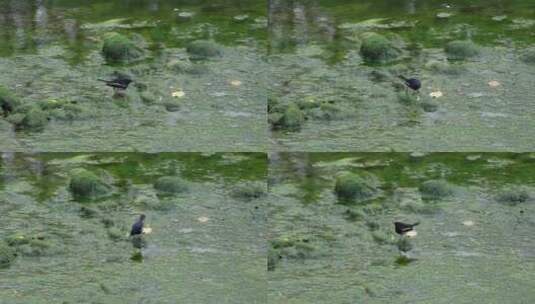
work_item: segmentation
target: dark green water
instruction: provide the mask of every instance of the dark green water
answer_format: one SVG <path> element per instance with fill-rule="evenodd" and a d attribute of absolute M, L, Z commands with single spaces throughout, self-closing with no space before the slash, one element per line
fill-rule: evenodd
<path fill-rule="evenodd" d="M 463 153 L 416 155 L 397 153 L 327 153 L 291 154 L 282 153 L 270 155 L 268 238 L 270 245 L 268 280 L 268 303 L 529 303 L 535 296 L 532 286 L 535 282 L 535 246 L 531 239 L 535 226 L 535 187 L 534 154 L 467 154 Z M 378 182 L 378 193 L 368 200 L 342 203 L 334 193 L 334 179 L 342 171 L 373 174 Z M 394 233 L 393 221 L 421 222 L 416 228 L 417 236 L 408 240 L 413 247 L 405 254 L 413 261 L 405 266 L 395 261 L 401 256 L 396 244 L 400 237 Z M 419 189 L 426 181 L 436 179 L 448 181 L 451 195 L 433 200 L 426 198 Z M 529 198 L 513 203 L 504 199 L 504 194 L 525 193 Z"/>
<path fill-rule="evenodd" d="M 265 3 L 258 1 L 0 1 L 0 84 L 18 96 L 25 106 L 49 100 L 73 102 L 82 110 L 74 119 L 50 117 L 42 131 L 17 131 L 4 119 L 0 120 L 1 151 L 10 151 L 260 151 L 264 149 L 266 138 L 265 108 L 266 104 L 266 66 L 264 62 L 267 27 Z M 118 32 L 135 38 L 137 45 L 143 49 L 141 60 L 120 64 L 110 64 L 104 60 L 101 52 L 104 38 L 108 32 Z M 135 82 L 149 88 L 143 92 L 138 86 L 131 86 L 124 98 L 112 98 L 113 92 L 96 79 L 108 77 L 114 70 L 131 75 Z M 184 48 L 194 40 L 210 40 L 216 42 L 222 56 L 193 62 Z M 172 97 L 177 90 L 185 93 L 183 97 Z M 232 81 L 241 81 L 241 86 L 232 85 Z M 171 111 L 167 104 L 175 105 Z"/>
<path fill-rule="evenodd" d="M 72 154 L 17 154 L 3 153 L 0 168 L 0 211 L 2 224 L 0 242 L 11 240 L 29 240 L 30 244 L 14 245 L 19 254 L 7 268 L 0 268 L 0 303 L 250 303 L 266 303 L 265 242 L 265 179 L 267 174 L 266 159 L 264 154 L 132 154 L 128 153 Z M 84 168 L 105 177 L 112 190 L 106 197 L 90 201 L 81 201 L 73 197 L 69 189 L 70 171 Z M 147 245 L 140 250 L 133 247 L 127 236 L 131 225 L 139 213 L 145 213 L 152 233 L 144 236 Z M 186 182 L 187 190 L 175 195 L 165 196 L 159 195 L 153 186 L 158 177 L 170 175 L 179 176 Z M 246 196 L 243 189 L 255 186 L 258 198 Z M 131 259 L 140 252 L 142 261 Z"/>
<path fill-rule="evenodd" d="M 272 149 L 296 151 L 468 151 L 529 151 L 533 150 L 533 93 L 534 65 L 523 56 L 535 43 L 535 1 L 448 1 L 449 7 L 442 1 L 270 1 L 269 59 L 273 76 L 269 86 L 270 103 L 283 109 L 290 104 L 298 104 L 306 119 L 298 130 L 271 130 Z M 365 62 L 359 50 L 364 39 L 370 32 L 385 35 L 400 53 L 395 60 L 381 64 Z M 421 78 L 422 87 L 419 101 L 408 104 L 401 102 L 399 95 L 399 74 Z M 463 60 L 450 60 L 444 50 L 445 45 L 454 40 L 469 40 L 479 47 L 479 55 Z M 427 113 L 422 104 L 433 103 L 434 111 Z M 439 91 L 443 93 L 440 98 L 431 98 L 430 93 Z M 499 87 L 491 87 L 488 83 L 493 80 L 499 82 Z"/>

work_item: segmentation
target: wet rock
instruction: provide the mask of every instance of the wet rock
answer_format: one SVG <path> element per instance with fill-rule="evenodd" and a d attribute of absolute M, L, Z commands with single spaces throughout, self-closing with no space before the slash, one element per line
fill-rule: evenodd
<path fill-rule="evenodd" d="M 222 47 L 218 44 L 212 41 L 204 40 L 197 40 L 187 44 L 189 45 L 185 48 L 190 56 L 190 59 L 196 60 L 200 60 L 207 59 L 215 57 L 221 57 L 223 54 Z"/>
<path fill-rule="evenodd" d="M 134 41 L 124 35 L 114 32 L 110 32 L 112 33 L 107 33 L 104 37 L 104 44 L 102 50 L 103 55 L 108 62 L 122 62 L 132 60 L 139 58 L 142 54 L 142 50 L 134 43 Z"/>
<path fill-rule="evenodd" d="M 16 257 L 16 252 L 12 247 L 8 246 L 5 242 L 1 241 L 0 242 L 0 268 L 6 268 L 10 266 L 14 261 Z"/>
<path fill-rule="evenodd" d="M 480 52 L 479 47 L 471 41 L 463 40 L 457 40 L 448 43 L 445 47 L 445 51 L 448 55 L 448 59 L 458 60 L 462 60 L 477 56 Z"/>
<path fill-rule="evenodd" d="M 421 184 L 419 188 L 423 198 L 430 199 L 440 199 L 449 196 L 453 195 L 454 191 L 452 186 L 447 182 L 443 180 L 430 180 Z"/>
<path fill-rule="evenodd" d="M 188 187 L 186 183 L 182 178 L 175 176 L 165 176 L 157 179 L 154 184 L 154 188 L 161 194 L 173 194 L 180 193 L 186 191 Z"/>
<path fill-rule="evenodd" d="M 513 187 L 513 188 L 505 190 L 497 196 L 497 200 L 502 203 L 513 206 L 524 203 L 530 200 L 531 198 L 530 194 L 526 188 L 522 187 Z"/>
<path fill-rule="evenodd" d="M 71 178 L 69 188 L 71 192 L 75 198 L 87 198 L 91 199 L 105 195 L 110 191 L 110 186 L 103 181 L 94 173 L 84 169 L 76 169 L 71 172 Z"/>
<path fill-rule="evenodd" d="M 363 33 L 362 43 L 360 51 L 361 56 L 367 61 L 372 62 L 385 62 L 396 58 L 401 54 L 394 46 L 390 40 L 383 36 L 379 34 L 373 33 Z"/>
<path fill-rule="evenodd" d="M 354 173 L 348 172 L 343 172 L 336 177 L 335 187 L 334 191 L 339 198 L 346 200 L 363 200 L 368 199 L 374 196 L 377 191 L 375 183 L 371 181 L 369 177 L 364 177 L 360 175 Z"/>

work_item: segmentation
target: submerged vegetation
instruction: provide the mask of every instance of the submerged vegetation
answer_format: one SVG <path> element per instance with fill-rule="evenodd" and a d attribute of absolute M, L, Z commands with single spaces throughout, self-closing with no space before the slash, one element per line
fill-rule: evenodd
<path fill-rule="evenodd" d="M 98 2 L 88 5 L 83 1 L 33 3 L 23 0 L 16 3 L 0 3 L 3 19 L 21 22 L 5 22 L 0 29 L 4 41 L 0 47 L 0 70 L 11 71 L 0 76 L 0 140 L 5 151 L 86 151 L 90 150 L 123 151 L 139 150 L 146 151 L 180 151 L 234 150 L 237 143 L 242 151 L 260 151 L 266 141 L 264 134 L 267 122 L 262 122 L 265 112 L 266 98 L 263 74 L 268 69 L 263 59 L 267 24 L 265 6 L 257 2 L 243 3 L 219 1 L 191 3 L 177 3 L 172 1 Z M 96 79 L 112 80 L 119 74 L 131 74 L 132 84 L 125 90 L 110 89 Z M 99 139 L 97 146 L 93 141 L 96 135 Z M 95 135 L 95 129 L 102 130 Z"/>
<path fill-rule="evenodd" d="M 403 2 L 365 0 L 353 3 L 345 1 L 317 2 L 294 6 L 287 2 L 276 2 L 271 5 L 271 17 L 269 61 L 273 67 L 269 95 L 277 105 L 269 108 L 269 122 L 272 128 L 273 146 L 280 151 L 429 151 L 528 151 L 534 149 L 533 142 L 519 139 L 530 138 L 529 132 L 535 125 L 525 114 L 531 112 L 528 88 L 534 72 L 525 64 L 533 62 L 533 17 L 526 13 L 533 5 L 516 1 L 498 6 L 494 4 L 462 1 L 446 4 L 435 1 Z M 419 94 L 407 95 L 399 75 L 418 78 L 422 84 Z M 296 104 L 306 120 L 298 119 L 287 128 L 282 119 L 288 107 L 295 113 Z M 514 76 L 505 78 L 503 71 L 513 72 Z M 521 127 L 511 127 L 511 118 Z M 516 106 L 505 105 L 513 99 Z M 490 130 L 500 130 L 499 134 Z"/>
<path fill-rule="evenodd" d="M 49 303 L 54 296 L 48 293 L 60 293 L 63 302 L 104 302 L 115 296 L 119 302 L 132 301 L 148 295 L 157 295 L 176 300 L 184 299 L 184 295 L 195 302 L 204 303 L 224 297 L 244 303 L 255 303 L 265 298 L 265 224 L 258 191 L 244 194 L 252 204 L 237 202 L 232 193 L 243 191 L 242 185 L 250 185 L 249 189 L 259 189 L 258 184 L 264 184 L 267 173 L 266 156 L 260 153 L 227 154 L 171 153 L 146 154 L 136 153 L 97 153 L 93 154 L 61 153 L 30 154 L 3 153 L 0 165 L 0 211 L 2 215 L 2 229 L 0 233 L 0 285 L 10 288 L 0 288 L 0 298 L 10 303 Z M 170 264 L 180 268 L 180 275 L 195 273 L 214 281 L 224 279 L 218 283 L 218 288 L 197 288 L 196 283 L 166 284 L 176 279 L 177 273 Z M 133 238 L 129 237 L 130 228 L 140 214 L 145 214 L 146 234 Z M 160 284 L 157 293 L 141 288 L 134 276 L 149 277 Z M 171 193 L 183 188 L 186 183 L 191 191 L 180 192 L 180 196 L 161 196 L 161 190 Z M 127 293 L 116 288 L 114 281 L 128 289 Z M 76 275 L 80 267 L 84 268 L 83 275 Z M 102 292 L 98 285 L 103 285 L 107 292 Z M 73 281 L 76 285 L 66 289 Z"/>

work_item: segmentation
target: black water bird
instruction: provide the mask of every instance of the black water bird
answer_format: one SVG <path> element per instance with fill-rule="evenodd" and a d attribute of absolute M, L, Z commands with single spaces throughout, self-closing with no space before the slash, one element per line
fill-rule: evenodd
<path fill-rule="evenodd" d="M 403 235 L 408 232 L 413 230 L 413 227 L 419 225 L 419 222 L 417 222 L 413 224 L 407 224 L 400 222 L 396 222 L 394 223 L 395 227 L 395 230 L 397 234 Z"/>
<path fill-rule="evenodd" d="M 131 236 L 135 235 L 139 235 L 142 234 L 143 230 L 145 215 L 143 214 L 141 214 L 139 218 L 132 226 L 130 234 Z"/>
<path fill-rule="evenodd" d="M 113 74 L 115 75 L 114 79 L 111 80 L 99 79 L 98 80 L 106 83 L 106 85 L 118 90 L 126 90 L 131 82 L 133 82 L 131 78 L 128 76 L 123 74 L 117 73 Z"/>
<path fill-rule="evenodd" d="M 419 79 L 413 78 L 408 78 L 401 75 L 398 77 L 401 78 L 403 80 L 405 85 L 409 88 L 415 91 L 418 91 L 421 87 L 421 82 Z"/>

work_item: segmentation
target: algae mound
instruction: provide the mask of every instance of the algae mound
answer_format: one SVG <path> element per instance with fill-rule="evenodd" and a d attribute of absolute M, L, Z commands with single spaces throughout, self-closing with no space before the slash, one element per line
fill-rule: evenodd
<path fill-rule="evenodd" d="M 469 58 L 477 56 L 480 52 L 479 47 L 471 41 L 461 40 L 456 40 L 448 43 L 445 47 L 445 51 L 447 54 L 449 59 L 459 60 L 463 60 Z"/>
<path fill-rule="evenodd" d="M 109 62 L 122 62 L 137 59 L 142 56 L 142 50 L 137 46 L 135 42 L 126 36 L 115 32 L 109 32 L 104 37 L 104 43 L 102 48 L 102 52 L 105 58 Z"/>
<path fill-rule="evenodd" d="M 334 191 L 339 198 L 346 200 L 363 200 L 368 199 L 374 196 L 377 192 L 375 184 L 368 176 L 363 177 L 363 176 L 354 173 L 348 172 L 343 172 L 336 177 L 335 187 Z"/>
<path fill-rule="evenodd" d="M 88 198 L 90 199 L 105 195 L 110 191 L 110 186 L 103 181 L 94 173 L 84 169 L 76 169 L 71 172 L 71 180 L 69 185 L 69 189 L 76 198 Z"/>
<path fill-rule="evenodd" d="M 382 35 L 375 33 L 364 33 L 360 53 L 365 60 L 372 62 L 385 62 L 397 58 L 400 54 L 399 50 L 395 48 L 391 41 Z"/>

